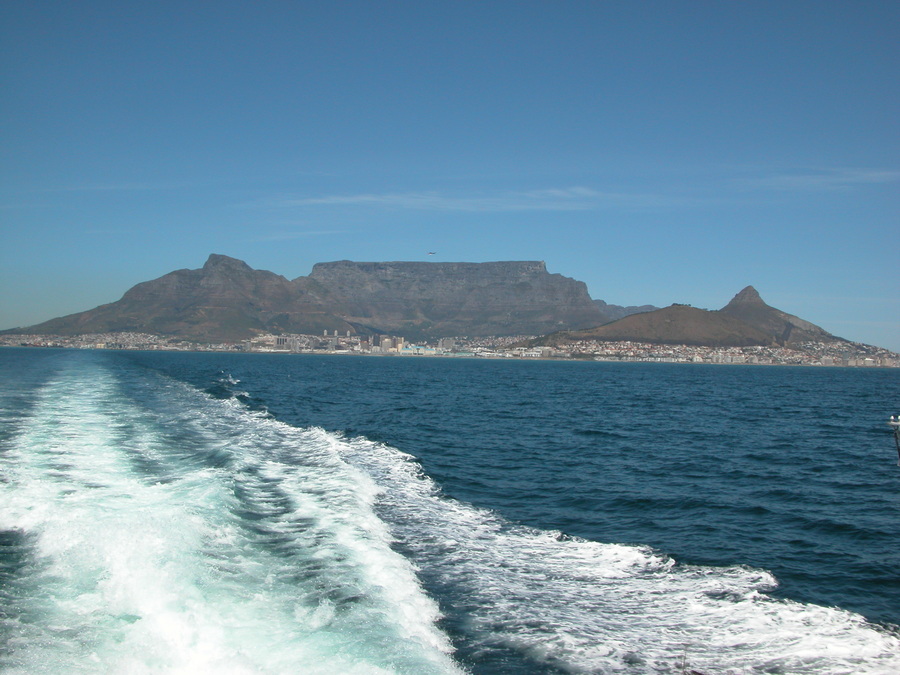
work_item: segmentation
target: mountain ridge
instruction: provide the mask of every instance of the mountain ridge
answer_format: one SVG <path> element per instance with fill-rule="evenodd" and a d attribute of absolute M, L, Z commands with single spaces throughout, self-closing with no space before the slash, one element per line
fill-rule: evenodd
<path fill-rule="evenodd" d="M 818 326 L 770 306 L 763 301 L 758 292 L 753 286 L 747 286 L 732 298 L 719 312 L 739 319 L 767 333 L 777 337 L 777 341 L 782 344 L 788 344 L 809 341 L 843 341 L 843 338 L 837 338 Z"/>
<path fill-rule="evenodd" d="M 652 305 L 630 306 L 624 306 L 611 304 L 599 299 L 595 299 L 594 302 L 602 312 L 607 322 L 611 322 L 634 314 L 647 312 L 656 310 L 661 308 Z"/>
<path fill-rule="evenodd" d="M 1 332 L 64 335 L 128 331 L 152 333 L 196 341 L 237 341 L 265 333 L 375 333 L 401 335 L 411 340 L 459 336 L 545 335 L 546 345 L 565 339 L 629 340 L 673 344 L 737 345 L 792 344 L 804 341 L 844 341 L 814 324 L 767 305 L 752 286 L 744 287 L 722 310 L 708 311 L 677 304 L 663 309 L 650 306 L 622 307 L 591 299 L 584 282 L 547 271 L 544 261 L 505 261 L 478 263 L 390 262 L 357 262 L 346 260 L 316 264 L 309 275 L 290 280 L 271 271 L 254 269 L 242 260 L 212 253 L 200 269 L 180 269 L 133 286 L 117 301 L 27 327 Z"/>
<path fill-rule="evenodd" d="M 139 331 L 199 340 L 235 341 L 263 333 L 320 333 L 325 330 L 356 333 L 389 333 L 417 339 L 467 334 L 482 335 L 540 334 L 567 327 L 588 327 L 604 320 L 583 282 L 548 272 L 543 261 L 509 261 L 480 263 L 380 262 L 373 263 L 346 261 L 315 264 L 311 275 L 290 280 L 267 270 L 255 270 L 241 260 L 213 253 L 200 270 L 181 269 L 133 286 L 118 301 L 21 329 L 38 334 L 72 335 L 81 333 Z"/>
<path fill-rule="evenodd" d="M 586 330 L 561 332 L 530 341 L 532 345 L 557 345 L 567 341 L 604 340 L 720 347 L 771 346 L 788 346 L 806 342 L 840 343 L 848 340 L 832 335 L 817 325 L 767 305 L 753 286 L 747 286 L 739 292 L 721 310 L 707 310 L 679 304 L 649 312 L 635 313 L 607 324 Z"/>

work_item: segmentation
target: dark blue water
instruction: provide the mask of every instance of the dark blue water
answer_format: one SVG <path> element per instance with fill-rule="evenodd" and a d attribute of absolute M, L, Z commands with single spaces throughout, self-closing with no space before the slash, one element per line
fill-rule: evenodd
<path fill-rule="evenodd" d="M 413 566 L 416 582 L 442 613 L 434 625 L 450 640 L 456 665 L 472 673 L 613 672 L 678 672 L 683 658 L 704 672 L 896 672 L 898 639 L 890 635 L 900 619 L 900 470 L 886 418 L 900 411 L 900 370 L 261 355 L 157 353 L 72 353 L 8 350 L 0 353 L 0 373 L 6 382 L 4 444 L 23 454 L 21 418 L 47 415 L 40 396 L 76 358 L 82 376 L 101 370 L 121 397 L 153 417 L 153 426 L 125 433 L 132 447 L 160 439 L 168 417 L 219 419 L 218 404 L 247 417 L 238 455 L 221 419 L 195 439 L 170 434 L 153 453 L 139 451 L 144 461 L 166 466 L 166 447 L 190 445 L 227 454 L 226 470 L 252 452 L 255 480 L 224 492 L 227 496 L 268 487 L 281 500 L 278 518 L 297 518 L 307 497 L 325 489 L 285 477 L 300 463 L 296 448 L 330 448 L 352 481 L 374 481 L 371 511 L 378 521 L 344 556 L 370 566 L 363 542 L 387 537 L 391 550 Z M 8 584 L 16 585 L 29 555 L 27 527 L 8 527 Z M 258 426 L 274 422 L 293 430 L 324 429 L 326 436 L 270 438 Z M 429 672 L 422 666 L 402 666 L 383 656 L 384 672 Z M 327 516 L 305 515 L 328 531 Z M 266 464 L 267 453 L 280 458 L 277 472 Z"/>
<path fill-rule="evenodd" d="M 892 371 L 590 363 L 542 363 L 307 357 L 298 359 L 271 356 L 238 366 L 226 358 L 192 379 L 199 387 L 226 369 L 252 392 L 254 403 L 297 425 L 317 425 L 383 442 L 413 454 L 448 496 L 496 511 L 514 521 L 599 541 L 650 545 L 684 563 L 724 566 L 739 564 L 772 570 L 781 585 L 772 595 L 849 608 L 875 621 L 900 623 L 900 476 L 885 420 L 900 401 L 900 373 Z"/>

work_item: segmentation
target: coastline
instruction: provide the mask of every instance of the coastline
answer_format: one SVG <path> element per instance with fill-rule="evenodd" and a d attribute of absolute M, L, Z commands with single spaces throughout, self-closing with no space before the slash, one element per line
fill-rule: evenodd
<path fill-rule="evenodd" d="M 711 347 L 692 345 L 665 345 L 636 342 L 599 342 L 565 345 L 560 348 L 527 348 L 519 345 L 531 336 L 442 339 L 437 345 L 405 343 L 404 338 L 384 338 L 389 347 L 373 346 L 360 336 L 265 336 L 241 342 L 197 343 L 157 335 L 140 333 L 90 334 L 74 336 L 44 336 L 24 334 L 0 334 L 0 347 L 23 348 L 93 349 L 123 351 L 160 351 L 275 354 L 351 355 L 362 356 L 540 361 L 579 361 L 625 363 L 659 363 L 682 364 L 887 368 L 900 368 L 900 354 L 861 343 L 809 343 L 800 349 L 784 347 Z"/>

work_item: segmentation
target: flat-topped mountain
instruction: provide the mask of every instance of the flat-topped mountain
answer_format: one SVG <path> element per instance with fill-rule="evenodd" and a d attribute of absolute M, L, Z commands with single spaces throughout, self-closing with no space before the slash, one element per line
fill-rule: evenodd
<path fill-rule="evenodd" d="M 602 326 L 580 331 L 568 331 L 549 335 L 530 342 L 536 345 L 558 345 L 566 342 L 590 340 L 607 341 L 628 341 L 661 344 L 679 344 L 716 347 L 739 346 L 789 345 L 807 341 L 822 342 L 847 342 L 815 325 L 767 305 L 751 285 L 739 292 L 722 310 L 710 311 L 677 304 L 658 310 L 630 315 Z"/>
<path fill-rule="evenodd" d="M 119 301 L 15 331 L 62 335 L 128 331 L 145 332 L 203 341 L 235 341 L 265 332 L 318 334 L 324 331 L 400 334 L 412 339 L 460 335 L 481 336 L 490 335 L 541 334 L 565 328 L 582 328 L 603 323 L 603 316 L 590 297 L 583 282 L 548 272 L 543 262 L 439 263 L 409 262 L 362 263 L 347 261 L 316 264 L 310 276 L 290 280 L 268 271 L 255 270 L 238 259 L 212 254 L 201 269 L 176 271 L 132 287 Z"/>
<path fill-rule="evenodd" d="M 341 261 L 315 264 L 308 279 L 328 289 L 331 306 L 345 320 L 362 330 L 394 333 L 411 337 L 470 335 L 507 335 L 545 333 L 565 327 L 588 327 L 603 322 L 603 316 L 591 299 L 584 283 L 561 275 L 548 273 L 543 262 L 432 263 L 418 262 L 385 262 L 371 263 Z"/>

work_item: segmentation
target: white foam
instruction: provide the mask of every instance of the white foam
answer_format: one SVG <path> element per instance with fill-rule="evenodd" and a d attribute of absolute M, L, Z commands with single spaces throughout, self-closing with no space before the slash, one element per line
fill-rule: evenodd
<path fill-rule="evenodd" d="M 689 668 L 708 673 L 900 673 L 900 640 L 844 610 L 772 599 L 767 593 L 777 582 L 763 570 L 683 566 L 646 548 L 591 542 L 512 525 L 492 513 L 445 498 L 409 456 L 387 446 L 284 425 L 231 400 L 214 400 L 174 381 L 143 382 L 152 406 L 123 395 L 124 376 L 90 363 L 77 365 L 46 385 L 29 417 L 15 419 L 15 436 L 0 459 L 0 527 L 32 534 L 34 556 L 10 593 L 12 619 L 1 624 L 7 651 L 0 663 L 5 672 L 140 673 L 458 673 L 446 636 L 437 630 L 438 608 L 421 589 L 412 563 L 390 549 L 397 536 L 423 571 L 446 589 L 473 649 L 511 648 L 540 663 L 574 673 L 678 673 L 684 657 Z"/>
<path fill-rule="evenodd" d="M 758 672 L 802 674 L 861 673 L 900 673 L 900 639 L 851 612 L 772 598 L 765 593 L 778 583 L 767 571 L 738 567 L 717 568 L 680 565 L 646 548 L 593 542 L 509 524 L 492 513 L 445 498 L 409 456 L 393 448 L 357 438 L 341 446 L 345 460 L 366 470 L 383 487 L 382 506 L 403 544 L 415 552 L 415 559 L 458 599 L 457 611 L 468 613 L 467 631 L 474 648 L 510 647 L 536 661 L 573 673 L 678 672 L 683 658 L 691 669 L 716 674 Z"/>
<path fill-rule="evenodd" d="M 422 592 L 410 563 L 390 549 L 390 535 L 371 509 L 378 489 L 372 480 L 344 464 L 335 453 L 335 438 L 317 430 L 298 430 L 247 411 L 234 401 L 218 401 L 172 382 L 152 408 L 123 394 L 120 377 L 94 362 L 78 362 L 45 387 L 0 464 L 7 481 L 0 485 L 0 529 L 24 531 L 33 537 L 33 560 L 17 580 L 20 590 L 10 620 L 1 625 L 9 652 L 0 663 L 8 672 L 339 673 L 457 673 L 447 638 L 434 625 L 439 616 L 436 605 Z"/>

